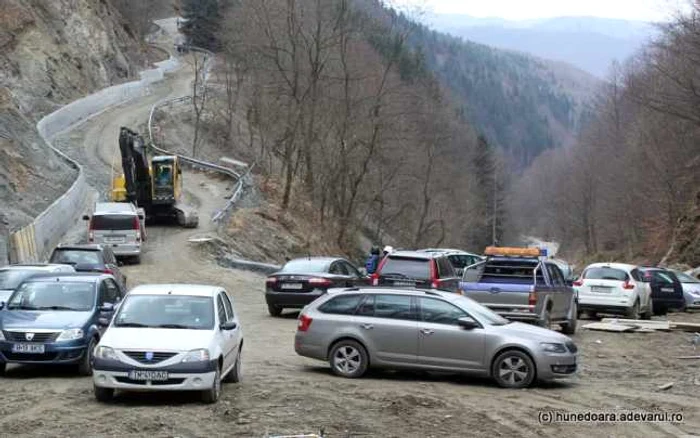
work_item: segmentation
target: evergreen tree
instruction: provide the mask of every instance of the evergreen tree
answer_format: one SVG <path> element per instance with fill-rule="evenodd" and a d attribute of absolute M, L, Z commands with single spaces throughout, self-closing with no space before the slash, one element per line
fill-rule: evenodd
<path fill-rule="evenodd" d="M 205 48 L 211 50 L 217 50 L 219 47 L 219 42 L 217 36 L 222 19 L 221 0 L 181 0 L 180 7 L 181 13 L 184 20 L 181 29 L 183 33 L 187 36 L 190 44 L 194 46 Z"/>
<path fill-rule="evenodd" d="M 499 165 L 495 150 L 484 136 L 480 134 L 478 138 L 473 161 L 478 194 L 480 201 L 480 213 L 483 219 L 477 222 L 482 226 L 472 232 L 473 242 L 468 242 L 479 247 L 483 247 L 493 244 L 498 244 L 501 240 L 503 232 L 504 206 L 504 195 L 505 179 L 502 171 L 499 176 Z"/>

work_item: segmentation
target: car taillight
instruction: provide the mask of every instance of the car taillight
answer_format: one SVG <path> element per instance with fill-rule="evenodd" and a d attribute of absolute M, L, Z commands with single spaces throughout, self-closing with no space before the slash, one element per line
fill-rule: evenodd
<path fill-rule="evenodd" d="M 573 282 L 573 286 L 579 287 L 583 285 L 583 280 L 577 280 Z"/>
<path fill-rule="evenodd" d="M 431 283 L 431 287 L 435 289 L 439 289 L 440 285 L 442 284 L 442 280 L 438 279 L 433 279 L 433 280 Z"/>
<path fill-rule="evenodd" d="M 274 286 L 277 282 L 277 278 L 275 277 L 270 277 L 266 279 L 266 286 Z"/>
<path fill-rule="evenodd" d="M 440 283 L 440 279 L 437 278 L 437 269 L 436 262 L 433 258 L 430 262 L 430 278 L 432 279 L 431 283 L 431 287 L 435 289 L 439 288 Z"/>
<path fill-rule="evenodd" d="M 311 286 L 318 287 L 327 287 L 331 285 L 332 285 L 332 281 L 328 279 L 322 278 L 309 278 L 308 282 Z"/>
<path fill-rule="evenodd" d="M 92 219 L 88 222 L 88 241 L 92 243 L 94 240 L 93 222 Z"/>
<path fill-rule="evenodd" d="M 299 316 L 298 325 L 298 331 L 305 332 L 308 330 L 312 322 L 312 318 L 304 314 L 303 314 Z"/>
<path fill-rule="evenodd" d="M 529 294 L 528 299 L 528 306 L 532 308 L 533 308 L 536 306 L 537 302 L 537 296 L 534 290 L 535 289 L 532 289 Z"/>
<path fill-rule="evenodd" d="M 371 283 L 372 286 L 378 286 L 379 284 L 379 275 L 378 273 L 374 273 L 370 275 Z"/>
<path fill-rule="evenodd" d="M 623 283 L 622 287 L 627 290 L 631 290 L 635 288 L 635 285 L 628 280 Z"/>
<path fill-rule="evenodd" d="M 114 274 L 112 270 L 110 269 L 105 269 L 101 271 L 103 272 L 103 273 L 112 275 Z"/>

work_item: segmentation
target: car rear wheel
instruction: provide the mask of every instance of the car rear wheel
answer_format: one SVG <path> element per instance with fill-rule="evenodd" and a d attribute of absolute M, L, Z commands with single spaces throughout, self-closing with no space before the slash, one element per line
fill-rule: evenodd
<path fill-rule="evenodd" d="M 571 335 L 575 334 L 577 326 L 578 315 L 579 313 L 577 307 L 577 302 L 573 302 L 571 312 L 569 313 L 573 316 L 565 323 L 561 324 L 562 332 L 567 335 Z"/>
<path fill-rule="evenodd" d="M 536 373 L 535 367 L 533 362 L 528 355 L 521 351 L 517 350 L 509 350 L 500 354 L 493 363 L 492 370 L 492 375 L 499 386 L 506 388 L 512 388 L 516 389 L 530 386 L 534 380 Z"/>
<path fill-rule="evenodd" d="M 645 312 L 641 315 L 641 319 L 646 320 L 650 320 L 652 317 L 654 311 L 653 308 L 653 301 L 650 297 L 648 307 Z"/>
<path fill-rule="evenodd" d="M 268 311 L 270 315 L 274 317 L 278 317 L 282 315 L 283 308 L 272 304 L 268 304 Z"/>
<path fill-rule="evenodd" d="M 221 390 L 221 367 L 217 366 L 213 384 L 211 388 L 206 390 L 202 392 L 202 398 L 203 402 L 208 404 L 212 404 L 217 402 L 220 396 Z"/>
<path fill-rule="evenodd" d="M 659 316 L 663 316 L 667 314 L 668 313 L 668 309 L 664 306 L 654 306 L 653 313 L 654 315 Z"/>
<path fill-rule="evenodd" d="M 551 325 L 551 314 L 549 309 L 546 309 L 543 314 L 540 320 L 539 321 L 539 326 L 543 327 L 544 328 L 550 329 Z"/>
<path fill-rule="evenodd" d="M 225 383 L 239 383 L 242 379 L 242 367 L 241 363 L 242 347 L 241 347 L 238 352 L 237 358 L 234 366 L 224 378 Z"/>
<path fill-rule="evenodd" d="M 94 337 L 89 340 L 88 346 L 78 366 L 78 371 L 80 375 L 85 376 L 90 376 L 92 373 L 93 357 L 93 353 L 97 342 Z"/>
<path fill-rule="evenodd" d="M 355 341 L 349 340 L 342 340 L 335 344 L 331 350 L 329 357 L 329 361 L 333 372 L 337 375 L 348 378 L 356 378 L 360 377 L 366 372 L 369 363 L 368 356 L 364 347 Z"/>
<path fill-rule="evenodd" d="M 1 376 L 5 375 L 6 369 L 7 364 L 4 362 L 0 362 L 0 376 Z"/>
<path fill-rule="evenodd" d="M 636 300 L 633 306 L 627 310 L 626 314 L 626 318 L 635 320 L 639 319 L 640 315 L 640 311 L 639 313 L 640 308 L 639 304 L 639 300 Z"/>
<path fill-rule="evenodd" d="M 115 391 L 113 388 L 106 388 L 94 386 L 94 394 L 97 401 L 105 403 L 109 402 L 113 399 Z"/>

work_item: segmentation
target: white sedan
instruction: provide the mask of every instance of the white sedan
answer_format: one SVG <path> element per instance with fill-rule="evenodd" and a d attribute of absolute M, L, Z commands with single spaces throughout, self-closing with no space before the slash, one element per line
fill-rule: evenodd
<path fill-rule="evenodd" d="M 225 290 L 219 287 L 194 285 L 142 285 L 131 290 L 120 306 L 112 321 L 101 320 L 101 325 L 110 325 L 95 350 L 93 369 L 94 392 L 97 400 L 105 402 L 111 400 L 116 390 L 137 391 L 199 391 L 206 403 L 215 403 L 221 394 L 221 381 L 238 382 L 241 378 L 241 351 L 243 343 L 242 331 L 232 301 Z"/>

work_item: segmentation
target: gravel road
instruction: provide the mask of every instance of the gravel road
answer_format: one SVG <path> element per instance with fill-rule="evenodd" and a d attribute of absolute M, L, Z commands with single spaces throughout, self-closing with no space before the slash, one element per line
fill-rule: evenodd
<path fill-rule="evenodd" d="M 594 435 L 621 437 L 700 435 L 700 375 L 696 361 L 678 361 L 674 356 L 694 354 L 687 333 L 653 333 L 619 334 L 582 331 L 574 337 L 582 352 L 583 371 L 573 380 L 514 391 L 500 389 L 487 380 L 448 375 L 438 376 L 409 373 L 374 372 L 360 380 L 346 380 L 332 376 L 326 364 L 297 357 L 292 349 L 297 316 L 293 312 L 280 319 L 267 316 L 263 293 L 264 277 L 220 267 L 187 239 L 216 232 L 208 217 L 222 205 L 228 183 L 201 173 L 186 172 L 185 177 L 188 200 L 200 207 L 200 228 L 193 230 L 169 227 L 150 228 L 147 250 L 140 265 L 125 266 L 131 286 L 144 283 L 179 282 L 223 285 L 232 293 L 245 333 L 242 384 L 226 384 L 219 404 L 204 405 L 192 394 L 123 394 L 111 405 L 98 404 L 93 397 L 91 379 L 76 376 L 72 368 L 10 367 L 0 382 L 0 431 L 6 436 L 193 436 L 260 437 L 269 434 L 315 432 L 324 427 L 328 437 L 353 436 L 399 437 L 586 437 Z M 163 83 L 150 97 L 109 110 L 62 137 L 59 143 L 86 166 L 91 183 L 99 194 L 106 191 L 119 125 L 134 126 L 143 123 L 153 102 L 168 96 L 179 96 L 188 86 L 188 70 L 182 70 Z M 675 412 L 683 412 L 684 423 L 570 424 L 539 424 L 538 415 L 540 411 L 610 411 L 615 409 Z M 680 315 L 685 320 L 700 322 L 700 315 Z M 84 224 L 76 224 L 73 238 L 84 232 Z M 658 385 L 675 382 L 669 390 L 659 391 Z"/>

